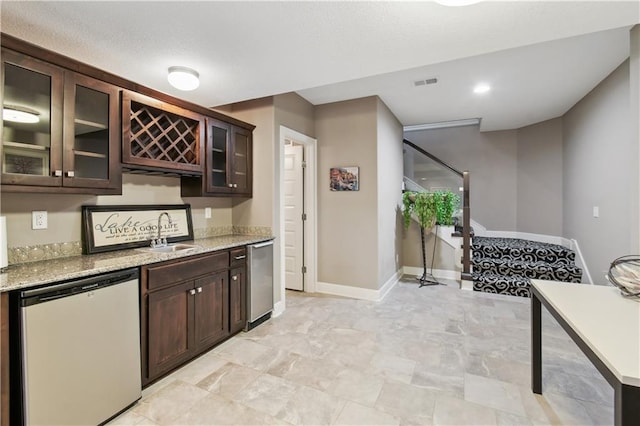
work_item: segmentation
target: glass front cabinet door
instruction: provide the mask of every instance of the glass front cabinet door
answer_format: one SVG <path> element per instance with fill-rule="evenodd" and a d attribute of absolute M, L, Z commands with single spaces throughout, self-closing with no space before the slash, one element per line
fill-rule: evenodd
<path fill-rule="evenodd" d="M 32 185 L 39 186 L 60 186 L 62 182 L 62 150 L 63 70 L 59 68 L 13 52 L 2 49 L 2 74 L 3 84 L 2 101 L 3 105 L 2 148 L 2 184 Z"/>
<path fill-rule="evenodd" d="M 121 184 L 121 177 L 119 165 L 120 157 L 118 88 L 76 73 L 68 72 L 65 76 L 64 116 L 63 137 L 64 142 L 63 175 L 63 186 L 91 188 L 119 188 Z"/>
<path fill-rule="evenodd" d="M 252 197 L 252 131 L 211 118 L 207 118 L 207 124 L 208 138 L 206 148 L 206 182 L 205 195 L 223 195 L 228 194 L 236 196 Z"/>
<path fill-rule="evenodd" d="M 231 174 L 229 158 L 229 153 L 231 133 L 231 125 L 214 119 L 207 118 L 208 142 L 206 149 L 206 161 L 205 161 L 207 173 L 206 179 L 206 192 L 211 193 L 233 193 L 233 185 L 231 181 Z"/>
<path fill-rule="evenodd" d="M 232 180 L 235 193 L 239 195 L 252 196 L 252 132 L 243 128 L 232 126 L 232 148 L 231 152 L 233 156 L 231 171 L 232 171 Z"/>
<path fill-rule="evenodd" d="M 55 192 L 60 188 L 74 188 L 70 192 L 95 193 L 119 193 L 121 185 L 119 165 L 118 112 L 118 88 L 3 48 L 2 53 L 2 169 L 1 178 L 3 189 L 18 192 Z"/>

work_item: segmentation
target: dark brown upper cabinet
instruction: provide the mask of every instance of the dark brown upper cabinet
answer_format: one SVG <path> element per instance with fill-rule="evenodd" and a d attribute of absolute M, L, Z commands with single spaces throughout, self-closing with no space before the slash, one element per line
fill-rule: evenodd
<path fill-rule="evenodd" d="M 207 138 L 205 146 L 205 174 L 201 177 L 183 177 L 181 181 L 182 196 L 229 196 L 252 197 L 252 131 L 223 121 L 208 117 L 206 121 L 207 125 Z"/>
<path fill-rule="evenodd" d="M 2 48 L 2 102 L 3 106 L 1 182 L 3 191 L 14 192 L 60 192 L 102 194 L 121 194 L 120 148 L 118 103 L 119 88 L 13 51 Z M 17 112 L 31 114 L 22 122 L 10 120 L 6 114 Z"/>
<path fill-rule="evenodd" d="M 105 194 L 122 194 L 122 171 L 161 173 L 182 176 L 183 196 L 231 196 L 252 197 L 252 131 L 255 126 L 213 110 L 160 92 L 0 32 L 2 51 L 0 74 L 0 98 L 3 104 L 3 116 L 11 110 L 18 113 L 33 112 L 38 119 L 34 122 L 17 122 L 3 119 L 0 128 L 0 180 L 3 192 L 39 192 Z"/>
<path fill-rule="evenodd" d="M 154 170 L 191 175 L 202 175 L 203 170 L 205 122 L 204 116 L 189 110 L 137 93 L 124 91 L 122 102 L 122 162 L 125 168 L 148 170 Z"/>

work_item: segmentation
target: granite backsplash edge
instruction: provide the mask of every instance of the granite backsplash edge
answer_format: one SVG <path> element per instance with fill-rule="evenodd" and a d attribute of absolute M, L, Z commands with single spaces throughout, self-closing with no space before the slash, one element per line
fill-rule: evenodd
<path fill-rule="evenodd" d="M 71 241 L 73 242 L 54 243 L 17 247 L 9 247 L 7 253 L 9 266 L 45 260 L 50 260 L 74 256 L 78 256 L 82 254 L 82 241 Z M 272 236 L 272 229 L 269 227 L 247 226 L 215 226 L 217 227 L 200 228 L 194 229 L 194 240 L 227 235 L 251 235 L 268 237 Z"/>

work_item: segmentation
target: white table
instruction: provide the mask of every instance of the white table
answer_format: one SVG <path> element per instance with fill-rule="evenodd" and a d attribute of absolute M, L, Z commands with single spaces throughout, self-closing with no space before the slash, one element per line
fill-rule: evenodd
<path fill-rule="evenodd" d="M 541 305 L 546 308 L 575 342 L 615 390 L 615 425 L 640 425 L 640 302 L 623 298 L 618 289 L 610 286 L 603 286 L 536 280 L 532 280 L 532 389 L 534 393 L 542 394 L 541 319 Z"/>

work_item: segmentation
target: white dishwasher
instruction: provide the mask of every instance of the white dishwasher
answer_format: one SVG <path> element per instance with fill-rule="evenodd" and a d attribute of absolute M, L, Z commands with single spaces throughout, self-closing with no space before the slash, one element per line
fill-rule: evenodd
<path fill-rule="evenodd" d="M 139 299 L 138 269 L 130 269 L 20 292 L 20 306 L 22 327 L 23 420 L 26 425 L 95 425 L 106 421 L 141 398 Z"/>

